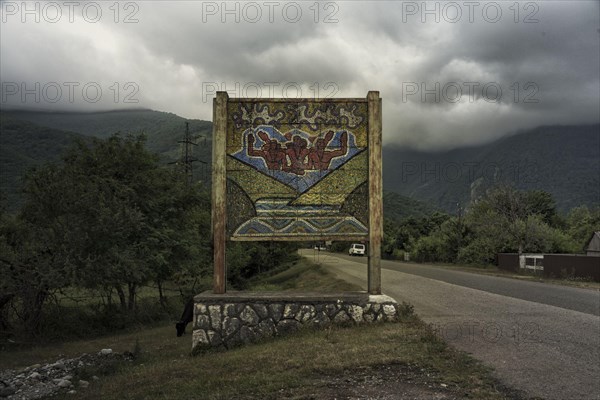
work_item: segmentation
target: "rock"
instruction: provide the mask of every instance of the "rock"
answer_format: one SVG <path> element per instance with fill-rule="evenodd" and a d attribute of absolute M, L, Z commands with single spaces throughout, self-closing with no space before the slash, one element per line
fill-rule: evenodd
<path fill-rule="evenodd" d="M 223 306 L 223 315 L 225 316 L 232 317 L 236 317 L 236 313 L 235 306 L 236 305 L 228 303 Z"/>
<path fill-rule="evenodd" d="M 242 342 L 247 343 L 255 342 L 258 339 L 257 334 L 254 329 L 247 326 L 242 326 L 240 330 L 240 338 Z"/>
<path fill-rule="evenodd" d="M 257 332 L 261 339 L 262 338 L 269 337 L 273 336 L 273 335 L 275 331 L 275 326 L 272 320 L 268 319 L 264 320 L 259 324 L 257 328 Z"/>
<path fill-rule="evenodd" d="M 80 386 L 78 387 L 87 388 L 89 386 L 89 382 L 84 380 L 79 380 L 78 385 Z"/>
<path fill-rule="evenodd" d="M 255 304 L 254 307 L 254 309 L 258 315 L 261 320 L 267 318 L 268 316 L 268 311 L 266 305 L 262 304 Z"/>
<path fill-rule="evenodd" d="M 92 379 L 95 381 L 98 381 L 99 379 L 99 377 L 94 375 L 93 377 L 92 375 Z"/>
<path fill-rule="evenodd" d="M 65 376 L 61 379 L 71 381 L 72 379 L 72 375 L 67 375 Z"/>
<path fill-rule="evenodd" d="M 66 370 L 67 368 L 63 361 L 61 360 L 60 360 L 51 365 L 52 369 L 53 368 L 59 369 Z"/>
<path fill-rule="evenodd" d="M 239 319 L 237 318 L 226 317 L 223 322 L 223 330 L 226 336 L 229 336 L 234 333 L 240 328 L 241 324 Z"/>
<path fill-rule="evenodd" d="M 38 379 L 42 376 L 41 374 L 37 372 L 33 372 L 29 377 L 29 379 Z"/>
<path fill-rule="evenodd" d="M 209 331 L 207 332 L 208 340 L 211 346 L 218 346 L 222 344 L 222 340 L 220 334 L 217 332 L 213 331 Z"/>
<path fill-rule="evenodd" d="M 10 396 L 16 392 L 16 389 L 12 387 L 8 386 L 6 387 L 0 387 L 0 397 L 6 397 Z"/>
<path fill-rule="evenodd" d="M 332 304 L 327 304 L 325 308 L 325 310 L 329 318 L 333 318 L 334 317 L 336 312 L 337 312 L 337 308 L 336 305 Z"/>
<path fill-rule="evenodd" d="M 198 329 L 209 329 L 210 327 L 210 320 L 208 316 L 206 315 L 198 315 L 196 318 L 196 326 L 194 326 Z"/>
<path fill-rule="evenodd" d="M 276 333 L 280 334 L 285 333 L 297 331 L 301 326 L 301 325 L 297 320 L 293 319 L 284 319 L 279 322 L 276 327 Z"/>
<path fill-rule="evenodd" d="M 209 340 L 204 330 L 198 329 L 200 330 L 194 330 L 193 333 L 193 341 L 194 345 L 201 344 L 209 344 Z M 98 377 L 94 377 L 92 378 L 96 378 Z"/>
<path fill-rule="evenodd" d="M 330 324 L 330 320 L 328 316 L 324 311 L 319 311 L 316 315 L 312 322 L 315 325 L 319 327 L 324 327 Z"/>
<path fill-rule="evenodd" d="M 316 314 L 314 306 L 310 305 L 302 305 L 296 315 L 296 319 L 301 322 L 304 323 L 308 322 L 310 319 L 314 318 Z"/>
<path fill-rule="evenodd" d="M 342 310 L 336 314 L 333 320 L 336 323 L 345 323 L 351 320 L 350 319 L 350 318 L 346 312 Z"/>
<path fill-rule="evenodd" d="M 281 304 L 270 304 L 269 307 L 270 313 L 272 318 L 274 322 L 278 322 L 282 317 L 283 313 L 283 305 Z"/>
<path fill-rule="evenodd" d="M 73 384 L 70 381 L 66 380 L 61 380 L 57 383 L 57 387 L 58 386 L 62 388 L 66 388 L 71 386 Z"/>
<path fill-rule="evenodd" d="M 283 314 L 283 318 L 290 319 L 295 317 L 299 309 L 299 305 L 297 304 L 286 304 L 284 310 Z"/>
<path fill-rule="evenodd" d="M 72 395 L 77 393 L 77 391 L 75 390 L 71 390 L 67 392 L 67 394 L 71 394 Z"/>
<path fill-rule="evenodd" d="M 384 305 L 383 308 L 383 310 L 386 316 L 391 317 L 391 316 L 395 316 L 396 312 L 396 308 L 392 305 Z"/>
<path fill-rule="evenodd" d="M 97 354 L 100 355 L 106 356 L 113 353 L 112 349 L 108 348 L 107 349 L 103 349 Z"/>
<path fill-rule="evenodd" d="M 221 325 L 221 313 L 220 306 L 216 305 L 211 305 L 208 307 L 208 311 L 209 311 L 212 328 L 218 331 Z"/>
<path fill-rule="evenodd" d="M 246 306 L 240 315 L 240 319 L 246 324 L 252 326 L 257 325 L 259 320 L 259 318 L 257 314 L 250 306 Z"/>
<path fill-rule="evenodd" d="M 348 311 L 351 317 L 354 321 L 358 323 L 363 322 L 363 308 L 359 306 L 355 305 L 351 305 L 348 307 Z"/>
<path fill-rule="evenodd" d="M 202 304 L 196 304 L 196 314 L 206 314 L 207 310 L 206 306 Z"/>

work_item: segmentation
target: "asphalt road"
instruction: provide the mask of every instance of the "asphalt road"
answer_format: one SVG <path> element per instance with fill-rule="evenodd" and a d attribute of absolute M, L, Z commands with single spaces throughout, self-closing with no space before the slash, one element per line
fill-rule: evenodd
<path fill-rule="evenodd" d="M 496 376 L 505 384 L 525 392 L 530 396 L 559 400 L 600 399 L 600 291 L 582 289 L 475 274 L 428 265 L 403 263 L 383 260 L 382 265 L 382 291 L 400 302 L 405 301 L 411 303 L 421 318 L 432 325 L 446 341 L 494 368 Z M 341 278 L 366 288 L 366 258 L 303 250 L 302 254 L 321 264 Z"/>

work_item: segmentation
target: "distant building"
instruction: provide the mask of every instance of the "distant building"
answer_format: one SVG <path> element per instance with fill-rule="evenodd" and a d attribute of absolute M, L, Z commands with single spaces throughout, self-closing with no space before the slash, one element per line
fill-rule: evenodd
<path fill-rule="evenodd" d="M 586 252 L 588 256 L 600 256 L 600 231 L 595 231 L 591 236 L 586 247 Z"/>

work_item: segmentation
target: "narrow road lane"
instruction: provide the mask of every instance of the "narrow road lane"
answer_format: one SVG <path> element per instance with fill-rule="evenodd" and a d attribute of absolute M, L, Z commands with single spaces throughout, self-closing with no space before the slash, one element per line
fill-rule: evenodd
<path fill-rule="evenodd" d="M 382 265 L 382 278 L 383 292 L 400 302 L 405 301 L 414 305 L 416 312 L 452 345 L 471 354 L 493 368 L 502 381 L 533 396 L 559 400 L 582 399 L 600 399 L 600 293 L 596 291 L 479 275 L 437 267 L 384 261 Z M 366 258 L 357 258 L 325 252 L 303 250 L 302 254 L 321 264 L 341 278 L 366 287 Z"/>

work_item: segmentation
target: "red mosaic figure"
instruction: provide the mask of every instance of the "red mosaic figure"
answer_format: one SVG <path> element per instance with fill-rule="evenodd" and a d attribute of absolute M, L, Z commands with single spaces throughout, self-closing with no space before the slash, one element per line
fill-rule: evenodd
<path fill-rule="evenodd" d="M 297 175 L 304 175 L 307 167 L 306 158 L 309 153 L 307 146 L 308 143 L 307 140 L 298 135 L 294 135 L 292 141 L 286 143 L 286 150 L 285 152 L 289 160 L 289 164 L 284 169 L 285 171 L 293 173 Z"/>
<path fill-rule="evenodd" d="M 335 135 L 333 131 L 328 131 L 324 138 L 320 138 L 316 140 L 308 155 L 308 169 L 317 170 L 328 170 L 332 159 L 346 154 L 348 146 L 348 135 L 346 131 L 341 133 L 340 140 L 341 148 L 334 150 L 325 150 Z"/>
<path fill-rule="evenodd" d="M 282 170 L 286 165 L 286 154 L 280 144 L 277 140 L 270 139 L 267 133 L 259 130 L 258 134 L 264 143 L 260 150 L 254 147 L 255 138 L 252 134 L 248 134 L 247 138 L 248 144 L 248 155 L 250 156 L 263 158 L 269 170 Z"/>

